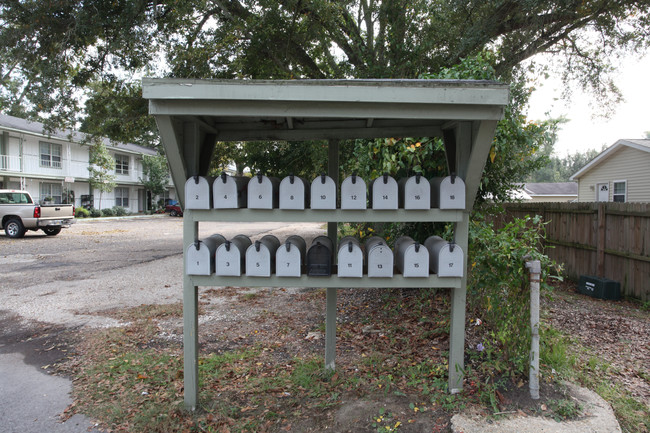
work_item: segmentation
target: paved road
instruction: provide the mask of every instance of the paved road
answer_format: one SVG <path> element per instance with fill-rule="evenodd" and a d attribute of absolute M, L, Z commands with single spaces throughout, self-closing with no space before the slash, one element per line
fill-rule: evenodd
<path fill-rule="evenodd" d="M 66 355 L 55 343 L 57 335 L 65 329 L 117 325 L 115 320 L 102 315 L 102 311 L 146 304 L 179 302 L 182 298 L 182 219 L 165 216 L 142 218 L 88 221 L 81 220 L 58 236 L 49 238 L 40 232 L 28 232 L 25 238 L 16 240 L 0 235 L 0 418 L 0 433 L 84 432 L 93 427 L 90 420 L 78 415 L 63 423 L 58 422 L 58 416 L 71 402 L 69 395 L 71 385 L 68 379 L 49 375 L 44 367 Z M 254 240 L 269 232 L 282 239 L 299 232 L 309 238 L 325 232 L 322 224 L 250 223 L 200 223 L 200 238 L 219 232 L 228 238 L 240 233 L 246 234 Z"/>

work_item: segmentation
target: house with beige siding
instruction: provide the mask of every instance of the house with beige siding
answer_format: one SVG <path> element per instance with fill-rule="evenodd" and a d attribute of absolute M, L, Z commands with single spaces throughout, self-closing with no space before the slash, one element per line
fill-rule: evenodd
<path fill-rule="evenodd" d="M 605 150 L 570 178 L 570 179 L 578 182 L 578 202 L 608 201 L 613 202 L 650 202 L 650 139 L 621 139 Z"/>
<path fill-rule="evenodd" d="M 101 202 L 99 192 L 91 187 L 89 180 L 89 146 L 84 144 L 85 134 L 75 131 L 59 131 L 45 132 L 43 124 L 11 116 L 0 114 L 0 188 L 28 190 L 36 202 L 69 203 L 78 206 L 101 208 L 121 206 L 132 212 L 143 212 L 151 209 L 152 196 L 145 189 L 142 182 L 143 174 L 142 160 L 144 155 L 156 155 L 156 150 L 132 144 L 113 142 L 104 138 L 104 143 L 116 163 L 114 171 L 116 186 L 111 192 L 102 194 Z M 175 191 L 170 179 L 167 190 L 162 198 L 175 198 Z"/>

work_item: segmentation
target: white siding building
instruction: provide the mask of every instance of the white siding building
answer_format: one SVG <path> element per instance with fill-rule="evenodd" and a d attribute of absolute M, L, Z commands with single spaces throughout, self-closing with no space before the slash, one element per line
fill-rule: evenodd
<path fill-rule="evenodd" d="M 0 114 L 0 188 L 21 189 L 29 191 L 37 203 L 49 198 L 55 203 L 72 203 L 76 206 L 91 206 L 101 209 L 116 206 L 122 206 L 132 212 L 142 212 L 151 208 L 151 200 L 139 179 L 143 177 L 142 168 L 142 155 L 156 155 L 156 150 L 132 144 L 115 143 L 105 139 L 105 143 L 109 152 L 116 162 L 115 172 L 117 187 L 111 192 L 103 193 L 101 205 L 99 201 L 100 195 L 98 190 L 92 191 L 89 184 L 89 146 L 80 144 L 85 137 L 84 133 L 69 131 L 56 131 L 51 134 L 44 132 L 43 124 Z M 164 198 L 175 198 L 175 192 L 171 183 Z"/>
<path fill-rule="evenodd" d="M 621 139 L 605 150 L 570 178 L 578 182 L 578 201 L 583 202 L 609 201 L 618 202 L 650 202 L 650 139 Z"/>

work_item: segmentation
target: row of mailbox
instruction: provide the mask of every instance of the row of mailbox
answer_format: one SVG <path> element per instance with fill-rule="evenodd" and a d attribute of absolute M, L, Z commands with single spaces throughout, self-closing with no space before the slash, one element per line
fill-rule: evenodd
<path fill-rule="evenodd" d="M 189 245 L 186 254 L 186 274 L 191 275 L 199 275 L 240 276 L 244 274 L 248 276 L 270 277 L 272 273 L 282 277 L 299 277 L 304 273 L 310 276 L 331 276 L 333 268 L 333 244 L 327 236 L 317 236 L 307 250 L 305 241 L 302 237 L 295 235 L 288 237 L 283 244 L 274 235 L 267 235 L 253 243 L 246 235 L 238 235 L 228 241 L 219 233 Z M 361 278 L 364 274 L 364 269 L 369 277 L 393 277 L 395 267 L 405 277 L 428 277 L 431 272 L 441 277 L 463 277 L 463 251 L 459 246 L 450 243 L 437 236 L 430 236 L 422 245 L 406 235 L 395 241 L 394 252 L 381 237 L 374 236 L 368 239 L 363 246 L 354 237 L 345 237 L 339 242 L 337 254 L 337 277 L 352 277 Z"/>
<path fill-rule="evenodd" d="M 228 176 L 224 173 L 215 179 L 198 176 L 189 177 L 185 185 L 185 209 L 232 209 L 248 207 L 254 209 L 337 209 L 337 186 L 331 177 L 322 175 L 314 179 L 310 185 L 302 178 L 295 176 L 288 176 L 281 180 L 259 174 L 252 178 Z M 365 181 L 355 174 L 344 179 L 341 185 L 340 209 L 367 209 L 367 202 L 369 197 L 371 209 L 428 209 L 432 208 L 447 209 L 465 209 L 465 185 L 462 179 L 454 175 L 446 177 L 437 177 L 427 181 L 420 174 L 397 181 L 389 175 L 383 175 L 373 180 L 369 186 L 369 194 Z"/>

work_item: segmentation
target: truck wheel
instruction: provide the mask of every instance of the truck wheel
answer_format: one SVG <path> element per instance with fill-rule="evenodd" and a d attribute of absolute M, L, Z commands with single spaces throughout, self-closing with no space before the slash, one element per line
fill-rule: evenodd
<path fill-rule="evenodd" d="M 54 236 L 58 235 L 61 231 L 61 228 L 59 227 L 52 227 L 54 228 L 47 227 L 49 228 L 44 228 L 43 230 L 47 236 Z"/>
<path fill-rule="evenodd" d="M 25 228 L 20 219 L 13 218 L 7 221 L 4 226 L 6 235 L 10 238 L 22 238 L 26 232 Z"/>
<path fill-rule="evenodd" d="M 175 210 L 171 210 L 170 212 L 170 216 L 175 217 L 178 215 L 177 211 Z"/>

